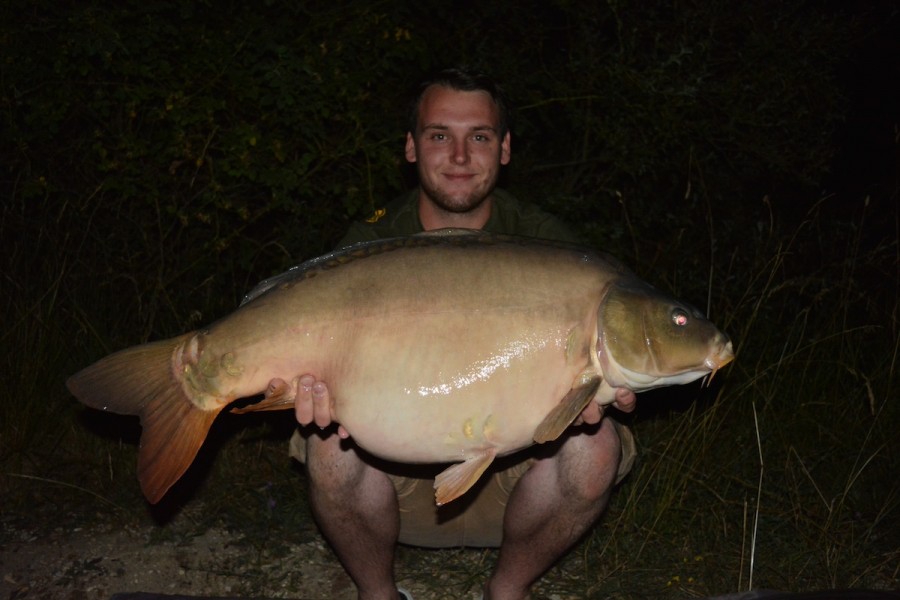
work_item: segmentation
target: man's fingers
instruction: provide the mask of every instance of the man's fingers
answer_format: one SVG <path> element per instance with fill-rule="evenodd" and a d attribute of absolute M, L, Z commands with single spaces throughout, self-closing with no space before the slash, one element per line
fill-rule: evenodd
<path fill-rule="evenodd" d="M 307 425 L 313 422 L 314 418 L 314 411 L 312 395 L 312 387 L 315 382 L 315 378 L 310 375 L 305 375 L 300 377 L 297 387 L 297 394 L 295 398 L 295 416 L 297 421 L 302 425 Z"/>
<path fill-rule="evenodd" d="M 598 403 L 592 401 L 588 405 L 582 412 L 576 421 L 576 425 L 580 422 L 591 425 L 598 423 L 602 417 L 602 411 Z"/>
<path fill-rule="evenodd" d="M 626 388 L 617 388 L 616 391 L 615 403 L 616 408 L 624 412 L 631 412 L 635 409 L 636 401 L 636 396 L 634 392 Z"/>
<path fill-rule="evenodd" d="M 311 386 L 311 394 L 315 424 L 324 429 L 332 423 L 331 404 L 330 397 L 327 387 L 323 382 L 317 381 Z"/>

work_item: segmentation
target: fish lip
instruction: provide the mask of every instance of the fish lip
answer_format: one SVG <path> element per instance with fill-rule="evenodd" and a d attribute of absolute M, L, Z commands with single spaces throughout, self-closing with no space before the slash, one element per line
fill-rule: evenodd
<path fill-rule="evenodd" d="M 719 332 L 713 342 L 715 346 L 704 361 L 704 366 L 711 369 L 721 368 L 731 362 L 734 358 L 733 344 L 729 337 L 723 333 Z"/>
<path fill-rule="evenodd" d="M 704 365 L 709 371 L 706 381 L 706 385 L 710 385 L 718 370 L 730 363 L 734 359 L 734 355 L 732 342 L 729 340 L 722 345 L 712 354 L 705 359 Z"/>
<path fill-rule="evenodd" d="M 711 356 L 706 358 L 704 362 L 704 366 L 709 370 L 713 372 L 727 365 L 733 360 L 733 356 L 719 357 L 721 356 Z"/>
<path fill-rule="evenodd" d="M 735 359 L 735 355 L 733 349 L 733 345 L 731 340 L 727 340 L 726 342 L 718 354 L 719 361 L 716 368 L 720 368 L 728 364 Z"/>

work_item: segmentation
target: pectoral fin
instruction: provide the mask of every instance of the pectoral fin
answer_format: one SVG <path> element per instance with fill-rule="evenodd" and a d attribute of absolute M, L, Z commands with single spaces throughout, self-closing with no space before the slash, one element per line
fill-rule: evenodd
<path fill-rule="evenodd" d="M 565 397 L 560 401 L 538 426 L 535 431 L 533 438 L 536 443 L 543 443 L 554 440 L 559 437 L 562 433 L 588 405 L 593 398 L 601 382 L 601 378 L 597 376 L 592 376 L 585 381 L 569 390 Z"/>
<path fill-rule="evenodd" d="M 479 454 L 470 458 L 463 462 L 455 464 L 440 473 L 435 479 L 434 486 L 436 491 L 435 496 L 437 506 L 445 504 L 457 498 L 470 489 L 480 477 L 496 456 L 496 448 L 491 448 Z"/>

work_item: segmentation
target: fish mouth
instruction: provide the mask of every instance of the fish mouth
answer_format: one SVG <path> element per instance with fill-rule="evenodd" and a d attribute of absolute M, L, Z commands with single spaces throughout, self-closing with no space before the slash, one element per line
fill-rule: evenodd
<path fill-rule="evenodd" d="M 715 353 L 706 358 L 704 362 L 705 367 L 711 371 L 705 380 L 708 387 L 718 370 L 730 363 L 734 358 L 733 345 L 730 340 L 720 346 Z"/>

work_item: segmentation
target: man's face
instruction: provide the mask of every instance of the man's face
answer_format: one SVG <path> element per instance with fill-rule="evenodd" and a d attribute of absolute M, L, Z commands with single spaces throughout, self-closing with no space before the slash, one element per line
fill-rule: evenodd
<path fill-rule="evenodd" d="M 481 91 L 460 91 L 440 86 L 433 86 L 425 91 L 420 104 L 415 134 L 407 134 L 405 154 L 407 161 L 416 162 L 421 188 L 429 199 L 444 210 L 456 213 L 467 212 L 479 206 L 490 194 L 496 185 L 501 165 L 507 164 L 510 159 L 510 137 L 508 132 L 501 138 L 499 134 L 499 111 L 488 93 Z"/>

